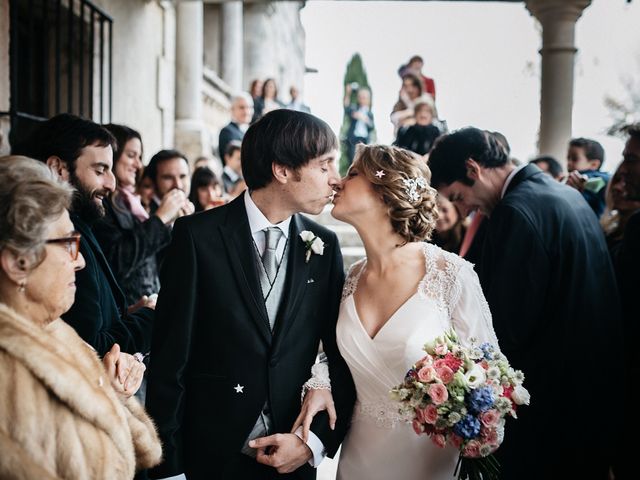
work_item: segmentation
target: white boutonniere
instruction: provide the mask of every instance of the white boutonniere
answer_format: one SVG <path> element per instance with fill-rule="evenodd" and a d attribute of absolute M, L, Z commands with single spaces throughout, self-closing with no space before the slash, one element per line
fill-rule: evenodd
<path fill-rule="evenodd" d="M 305 244 L 306 251 L 305 256 L 305 262 L 308 263 L 310 259 L 312 253 L 319 255 L 323 255 L 324 249 L 324 242 L 312 232 L 307 230 L 300 232 L 300 237 Z"/>

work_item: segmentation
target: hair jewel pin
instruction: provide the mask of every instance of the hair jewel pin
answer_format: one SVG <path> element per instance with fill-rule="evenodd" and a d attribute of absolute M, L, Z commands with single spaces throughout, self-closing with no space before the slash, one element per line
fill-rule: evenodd
<path fill-rule="evenodd" d="M 410 201 L 415 202 L 419 201 L 421 197 L 419 192 L 427 188 L 427 182 L 423 176 L 418 176 L 418 177 L 407 179 L 401 179 L 405 187 L 406 194 Z"/>

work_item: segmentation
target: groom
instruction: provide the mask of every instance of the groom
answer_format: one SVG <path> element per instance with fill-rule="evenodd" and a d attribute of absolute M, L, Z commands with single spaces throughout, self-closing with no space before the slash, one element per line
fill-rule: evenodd
<path fill-rule="evenodd" d="M 335 328 L 343 281 L 342 257 L 335 234 L 298 213 L 318 214 L 324 209 L 340 179 L 336 169 L 337 139 L 326 123 L 310 114 L 287 110 L 277 110 L 266 115 L 246 132 L 242 148 L 242 171 L 249 190 L 228 205 L 176 221 L 161 278 L 162 287 L 158 301 L 147 396 L 148 411 L 157 423 L 164 449 L 164 462 L 149 473 L 152 478 L 166 478 L 184 473 L 188 479 L 315 479 L 315 469 L 325 454 L 333 456 L 346 432 L 356 394 L 352 379 L 336 345 Z M 290 430 L 300 410 L 300 393 L 317 355 L 320 339 L 329 360 L 333 395 L 339 419 L 332 431 L 325 411 L 315 417 L 308 444 Z M 322 253 L 311 252 L 299 234 L 309 230 L 326 244 Z M 261 437 L 261 449 L 250 448 L 249 441 Z"/>

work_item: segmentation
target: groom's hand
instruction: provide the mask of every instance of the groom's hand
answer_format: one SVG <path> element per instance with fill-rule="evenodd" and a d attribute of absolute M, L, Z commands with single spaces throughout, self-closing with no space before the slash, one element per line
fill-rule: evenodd
<path fill-rule="evenodd" d="M 306 463 L 312 458 L 312 451 L 296 434 L 275 434 L 270 436 L 258 438 L 249 442 L 249 447 L 257 449 L 256 460 L 260 463 L 273 467 L 280 473 L 290 473 Z"/>

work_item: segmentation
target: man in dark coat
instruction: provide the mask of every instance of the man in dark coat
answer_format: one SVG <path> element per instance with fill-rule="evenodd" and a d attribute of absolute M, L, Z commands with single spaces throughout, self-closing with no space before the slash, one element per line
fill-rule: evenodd
<path fill-rule="evenodd" d="M 218 147 L 219 158 L 223 160 L 229 142 L 234 141 L 239 141 L 241 142 L 252 118 L 254 110 L 253 100 L 249 94 L 243 92 L 234 96 L 231 101 L 231 121 L 225 127 L 221 129 L 219 136 Z"/>
<path fill-rule="evenodd" d="M 92 224 L 105 214 L 103 198 L 115 190 L 115 179 L 112 171 L 114 138 L 108 131 L 96 123 L 68 114 L 61 114 L 46 121 L 38 127 L 31 145 L 31 156 L 44 162 L 63 179 L 70 182 L 77 190 L 71 209 L 71 219 L 77 231 L 82 235 L 80 251 L 86 261 L 86 267 L 76 273 L 76 293 L 74 305 L 62 318 L 74 328 L 82 338 L 102 356 L 111 349 L 114 343 L 118 343 L 122 351 L 129 353 L 149 352 L 154 311 L 139 304 L 131 314 L 126 300 L 92 231 Z"/>
<path fill-rule="evenodd" d="M 621 389 L 621 326 L 619 301 L 614 274 L 602 231 L 591 209 L 579 192 L 555 181 L 533 164 L 518 168 L 508 162 L 506 153 L 489 132 L 467 128 L 441 138 L 430 154 L 433 185 L 465 213 L 476 208 L 489 217 L 479 276 L 493 316 L 493 321 L 501 349 L 514 367 L 525 372 L 525 386 L 531 394 L 531 404 L 518 410 L 518 420 L 507 423 L 504 443 L 497 453 L 504 479 L 548 479 L 559 478 L 606 479 L 610 462 L 608 447 L 615 435 L 614 428 L 621 421 L 594 414 L 600 409 L 615 408 L 615 399 Z"/>
<path fill-rule="evenodd" d="M 268 113 L 248 130 L 242 146 L 242 163 L 248 190 L 228 205 L 175 221 L 172 240 L 162 273 L 147 396 L 147 407 L 158 426 L 164 449 L 164 462 L 151 471 L 152 478 L 166 478 L 184 473 L 188 479 L 312 479 L 324 453 L 333 456 L 346 432 L 355 398 L 354 386 L 347 366 L 336 347 L 335 330 L 343 280 L 342 258 L 336 234 L 298 213 L 321 213 L 340 179 L 336 169 L 337 139 L 326 123 L 306 113 L 282 109 Z M 330 364 L 332 391 L 338 415 L 335 430 L 330 429 L 326 411 L 315 417 L 307 444 L 299 435 L 289 433 L 300 410 L 300 393 L 309 376 L 321 341 Z M 324 249 L 313 249 L 300 235 L 309 232 L 324 243 Z"/>

